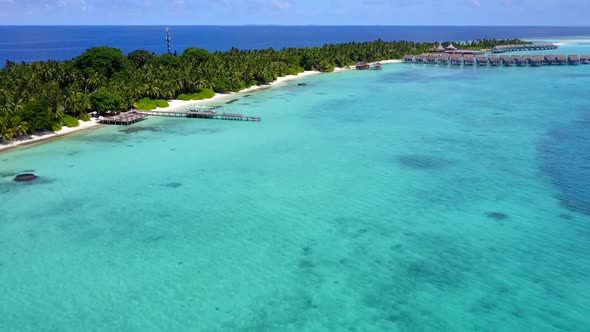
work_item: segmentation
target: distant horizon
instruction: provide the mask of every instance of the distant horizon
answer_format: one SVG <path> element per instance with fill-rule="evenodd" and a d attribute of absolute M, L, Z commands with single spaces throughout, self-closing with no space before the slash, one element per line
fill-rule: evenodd
<path fill-rule="evenodd" d="M 502 28 L 517 27 L 543 28 L 548 27 L 571 28 L 590 28 L 590 25 L 426 25 L 412 24 L 398 25 L 376 24 L 372 25 L 364 24 L 0 24 L 0 27 L 40 27 L 44 26 L 67 27 L 89 27 L 94 26 L 98 27 L 113 26 L 126 26 L 131 27 L 135 26 L 140 27 L 173 27 L 177 26 L 184 27 L 246 27 L 251 26 L 274 27 L 340 27 L 338 26 L 347 27 L 498 27 Z"/>

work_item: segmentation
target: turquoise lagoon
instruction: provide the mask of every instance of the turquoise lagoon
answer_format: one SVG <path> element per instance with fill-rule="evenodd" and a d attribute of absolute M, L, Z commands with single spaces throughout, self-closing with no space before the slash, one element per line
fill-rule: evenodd
<path fill-rule="evenodd" d="M 590 66 L 537 68 L 449 68 L 398 64 L 385 66 L 382 71 L 334 73 L 306 78 L 307 86 L 288 85 L 238 97 L 232 108 L 264 117 L 261 123 L 153 118 L 128 128 L 106 127 L 47 143 L 0 154 L 0 326 L 7 331 L 590 331 Z M 32 170 L 41 177 L 35 184 L 16 184 L 12 174 Z"/>

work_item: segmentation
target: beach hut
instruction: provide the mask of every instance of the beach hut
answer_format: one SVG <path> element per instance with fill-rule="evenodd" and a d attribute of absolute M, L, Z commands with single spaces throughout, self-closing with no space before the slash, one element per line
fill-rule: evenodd
<path fill-rule="evenodd" d="M 481 56 L 476 56 L 477 65 L 480 66 L 487 66 L 488 62 L 488 61 L 487 57 L 483 56 L 479 55 Z"/>
<path fill-rule="evenodd" d="M 503 63 L 502 62 L 499 57 L 498 57 L 494 55 L 490 55 L 488 58 L 489 63 L 493 66 L 499 66 Z"/>
<path fill-rule="evenodd" d="M 407 63 L 411 63 L 414 62 L 414 56 L 412 55 L 404 55 L 403 60 L 403 62 Z"/>
<path fill-rule="evenodd" d="M 559 65 L 566 65 L 568 63 L 567 56 L 563 55 L 557 55 L 556 58 L 556 64 Z"/>
<path fill-rule="evenodd" d="M 590 55 L 584 55 L 580 56 L 580 63 L 583 64 L 590 64 Z"/>
<path fill-rule="evenodd" d="M 434 50 L 434 51 L 439 52 L 444 52 L 445 50 L 445 49 L 440 43 Z"/>
<path fill-rule="evenodd" d="M 580 63 L 580 59 L 579 59 L 578 55 L 569 55 L 568 58 L 568 64 L 571 65 L 578 65 Z"/>
<path fill-rule="evenodd" d="M 464 62 L 464 65 L 475 65 L 474 56 L 470 54 L 465 54 L 463 58 Z"/>
<path fill-rule="evenodd" d="M 363 61 L 359 61 L 356 65 L 355 68 L 358 70 L 365 70 L 370 68 L 370 65 Z"/>
<path fill-rule="evenodd" d="M 450 57 L 450 61 L 451 65 L 461 65 L 462 63 L 462 59 L 461 55 L 455 54 Z"/>

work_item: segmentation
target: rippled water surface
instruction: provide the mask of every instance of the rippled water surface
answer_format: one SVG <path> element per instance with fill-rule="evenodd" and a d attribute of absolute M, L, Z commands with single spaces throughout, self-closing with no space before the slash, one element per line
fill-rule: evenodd
<path fill-rule="evenodd" d="M 173 119 L 150 119 L 130 128 L 103 128 L 45 144 L 0 154 L 0 325 L 3 331 L 394 331 L 589 331 L 590 313 L 590 66 L 538 68 L 446 68 L 402 65 L 386 65 L 382 71 L 353 71 L 305 78 L 306 86 L 289 85 L 241 97 L 231 105 L 244 113 L 262 115 L 262 123 Z M 13 174 L 33 170 L 41 179 L 30 184 L 12 183 Z"/>

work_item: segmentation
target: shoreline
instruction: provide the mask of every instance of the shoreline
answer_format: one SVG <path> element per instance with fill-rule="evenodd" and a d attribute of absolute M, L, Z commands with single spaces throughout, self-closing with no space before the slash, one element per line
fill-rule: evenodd
<path fill-rule="evenodd" d="M 81 132 L 93 128 L 97 128 L 102 125 L 95 119 L 91 119 L 90 121 L 85 121 L 79 120 L 79 126 L 71 128 L 64 126 L 60 130 L 53 132 L 49 131 L 41 132 L 29 135 L 25 135 L 6 142 L 0 142 L 0 152 L 4 152 L 21 147 L 45 142 L 64 137 L 74 133 Z"/>
<path fill-rule="evenodd" d="M 277 78 L 276 80 L 265 85 L 258 85 L 243 89 L 238 92 L 223 93 L 219 93 L 210 98 L 199 100 L 184 101 L 175 99 L 168 101 L 169 106 L 164 108 L 157 108 L 154 110 L 165 112 L 173 112 L 186 109 L 191 106 L 202 106 L 206 104 L 231 100 L 231 98 L 239 95 L 268 89 L 279 86 L 288 82 L 319 74 L 327 74 L 353 70 L 353 67 L 345 68 L 336 67 L 333 72 L 323 73 L 319 71 L 305 71 L 296 75 L 289 75 Z M 102 125 L 95 118 L 88 121 L 83 121 L 79 120 L 79 127 L 68 128 L 64 126 L 59 131 L 53 132 L 47 131 L 24 136 L 5 142 L 0 142 L 0 153 L 26 146 L 44 143 L 56 139 L 68 136 L 73 133 L 80 132 L 93 128 L 98 128 Z M 384 60 L 379 62 L 382 64 L 387 64 L 402 63 L 402 60 Z"/>

